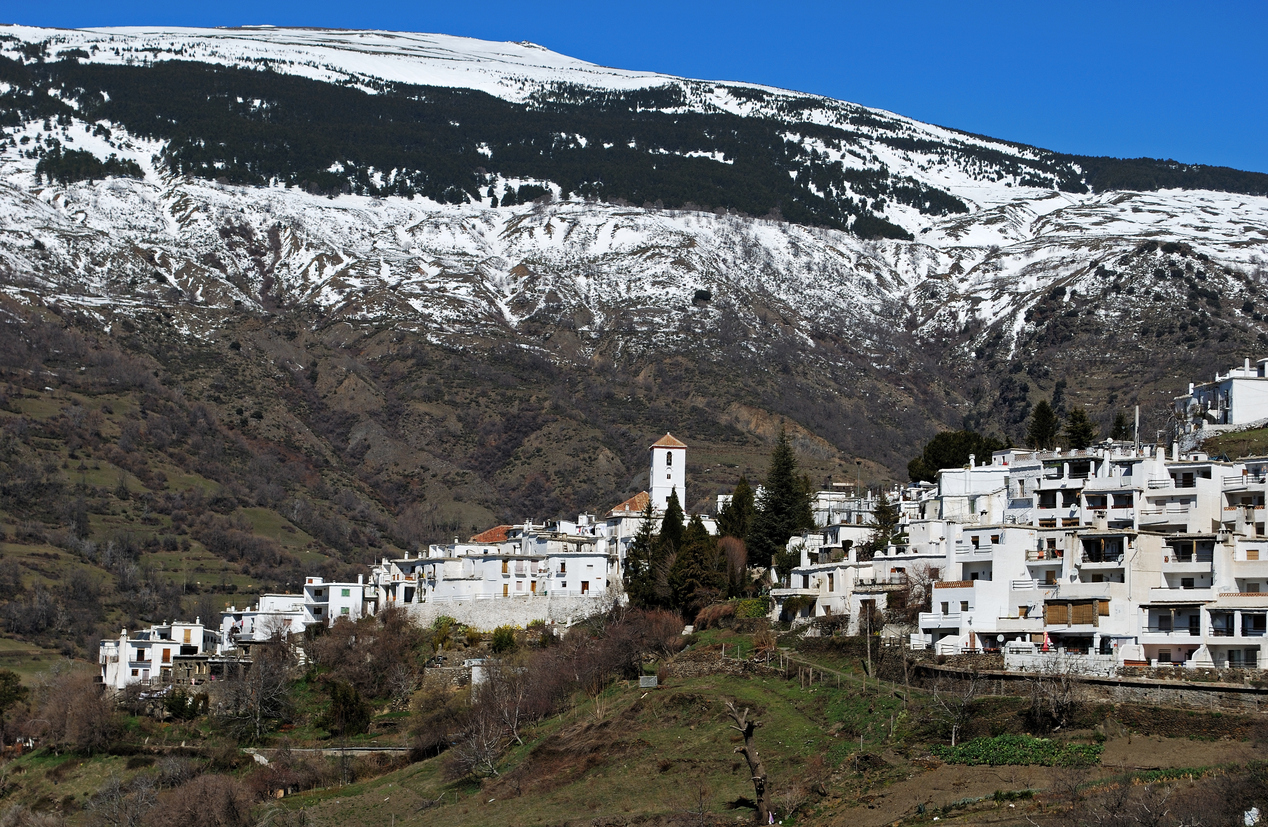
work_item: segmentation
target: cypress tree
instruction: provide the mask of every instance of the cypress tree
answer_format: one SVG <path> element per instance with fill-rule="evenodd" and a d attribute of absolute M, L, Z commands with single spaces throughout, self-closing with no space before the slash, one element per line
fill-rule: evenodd
<path fill-rule="evenodd" d="M 688 617 L 693 617 L 700 609 L 722 596 L 726 584 L 724 572 L 719 571 L 719 558 L 716 539 L 710 536 L 700 517 L 696 514 L 691 520 L 684 533 L 682 545 L 679 549 L 669 573 L 668 578 L 673 608 L 680 610 Z"/>
<path fill-rule="evenodd" d="M 1047 400 L 1042 400 L 1035 406 L 1027 432 L 1026 439 L 1028 444 L 1033 448 L 1040 450 L 1050 450 L 1055 447 L 1056 439 L 1060 429 L 1060 422 L 1052 407 Z"/>
<path fill-rule="evenodd" d="M 742 475 L 734 488 L 731 499 L 722 509 L 718 517 L 718 527 L 719 535 L 732 537 L 743 540 L 747 538 L 751 529 L 755 514 L 754 493 L 745 476 Z"/>
<path fill-rule="evenodd" d="M 810 507 L 809 483 L 806 479 L 798 477 L 796 459 L 785 430 L 782 426 L 772 455 L 761 501 L 754 519 L 749 541 L 750 564 L 768 567 L 774 558 L 786 545 L 789 538 L 798 531 L 813 527 L 813 517 Z"/>
<path fill-rule="evenodd" d="M 658 543 L 659 557 L 663 558 L 677 551 L 682 545 L 685 531 L 684 520 L 684 515 L 675 487 L 668 498 L 666 510 L 658 536 Z"/>
<path fill-rule="evenodd" d="M 654 513 L 649 499 L 637 532 L 627 552 L 623 576 L 624 588 L 632 604 L 642 609 L 655 606 L 655 583 L 657 544 L 654 529 Z"/>
<path fill-rule="evenodd" d="M 1081 407 L 1076 407 L 1070 410 L 1064 431 L 1071 448 L 1076 449 L 1087 449 L 1095 440 L 1097 435 L 1095 427 L 1088 417 L 1085 410 Z"/>
<path fill-rule="evenodd" d="M 1111 431 L 1111 438 L 1117 441 L 1125 441 L 1132 438 L 1132 427 L 1123 411 L 1118 411 L 1115 416 Z"/>

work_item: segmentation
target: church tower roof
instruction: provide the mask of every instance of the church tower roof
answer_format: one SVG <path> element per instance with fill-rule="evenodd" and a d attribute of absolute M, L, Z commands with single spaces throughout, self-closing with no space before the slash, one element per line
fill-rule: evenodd
<path fill-rule="evenodd" d="M 685 444 L 668 433 L 651 446 L 651 448 L 688 448 Z"/>

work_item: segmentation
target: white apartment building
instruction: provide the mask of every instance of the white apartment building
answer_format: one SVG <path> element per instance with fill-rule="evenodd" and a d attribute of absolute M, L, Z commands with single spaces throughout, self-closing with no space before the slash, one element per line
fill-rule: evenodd
<path fill-rule="evenodd" d="M 1223 375 L 1217 373 L 1212 382 L 1189 385 L 1188 393 L 1175 399 L 1174 405 L 1177 418 L 1184 425 L 1186 434 L 1201 430 L 1224 430 L 1262 420 L 1268 417 L 1268 358 L 1259 359 L 1252 368 L 1250 359 L 1246 358 L 1241 368 L 1233 368 Z"/>
<path fill-rule="evenodd" d="M 778 618 L 791 597 L 801 597 L 797 620 L 848 613 L 850 630 L 909 583 L 933 580 L 928 611 L 920 613 L 911 643 L 943 653 L 1003 649 L 1012 653 L 1055 651 L 1084 655 L 1093 670 L 1127 665 L 1266 666 L 1265 625 L 1268 620 L 1268 539 L 1264 532 L 1264 503 L 1268 488 L 1268 458 L 1220 463 L 1203 454 L 1108 444 L 1087 451 L 997 452 L 990 465 L 943 470 L 936 491 L 911 493 L 920 498 L 919 508 L 903 508 L 903 542 L 858 563 L 853 548 L 835 542 L 831 529 L 789 541 L 803 556 L 788 581 L 772 591 Z"/>
<path fill-rule="evenodd" d="M 110 688 L 119 691 L 132 684 L 166 683 L 171 680 L 174 666 L 184 658 L 209 656 L 218 650 L 220 639 L 219 633 L 203 626 L 199 618 L 192 622 L 178 622 L 158 624 L 131 634 L 124 628 L 118 638 L 102 640 L 99 645 L 100 682 Z"/>

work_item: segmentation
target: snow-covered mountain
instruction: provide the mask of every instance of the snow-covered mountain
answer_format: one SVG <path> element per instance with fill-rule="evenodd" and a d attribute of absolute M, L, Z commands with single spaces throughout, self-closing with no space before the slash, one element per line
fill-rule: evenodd
<path fill-rule="evenodd" d="M 931 126 L 886 112 L 779 89 L 610 69 L 568 58 L 531 44 L 498 44 L 438 35 L 264 28 L 56 30 L 0 26 L 0 107 L 6 119 L 0 152 L 0 257 L 6 293 L 24 300 L 78 307 L 107 327 L 123 317 L 161 308 L 185 336 L 211 337 L 232 315 L 301 312 L 309 319 L 385 326 L 472 353 L 504 341 L 586 371 L 619 362 L 632 368 L 690 354 L 696 361 L 744 360 L 822 389 L 821 400 L 842 400 L 836 425 L 802 421 L 837 450 L 879 452 L 892 464 L 936 424 L 975 424 L 1017 435 L 1029 403 L 1066 376 L 1090 387 L 1083 399 L 1103 419 L 1128 400 L 1158 401 L 1203 371 L 1268 341 L 1259 308 L 1268 255 L 1268 202 L 1261 176 L 1156 162 L 1079 158 Z M 358 154 L 356 144 L 295 148 L 296 132 L 283 132 L 290 154 L 268 155 L 268 128 L 282 129 L 299 92 L 236 92 L 234 84 L 272 82 L 275 75 L 293 76 L 374 102 L 439 101 L 438 89 L 479 91 L 503 103 L 480 123 L 453 121 L 452 156 L 463 160 L 443 198 L 425 195 L 439 177 L 437 148 Z M 168 66 L 220 66 L 206 109 L 232 113 L 220 144 L 153 100 L 119 101 L 117 92 Z M 77 151 L 134 165 L 134 177 L 53 176 L 53 162 Z M 493 119 L 514 116 L 554 137 L 530 157 Z M 843 421 L 863 415 L 902 429 L 896 445 L 877 448 Z M 735 212 L 746 174 L 770 195 L 772 212 L 761 218 Z M 646 166 L 646 180 L 613 184 L 622 157 Z M 777 136 L 768 168 L 753 160 L 757 134 Z M 1114 184 L 1142 177 L 1170 189 L 1124 189 Z M 296 160 L 300 154 L 331 177 L 320 182 Z M 728 144 L 722 130 L 762 129 Z M 645 196 L 644 206 L 631 205 L 619 185 Z M 263 136 L 255 144 L 231 144 L 237 133 Z M 445 112 L 461 112 L 462 98 L 444 99 Z M 780 412 L 800 419 L 796 402 Z"/>

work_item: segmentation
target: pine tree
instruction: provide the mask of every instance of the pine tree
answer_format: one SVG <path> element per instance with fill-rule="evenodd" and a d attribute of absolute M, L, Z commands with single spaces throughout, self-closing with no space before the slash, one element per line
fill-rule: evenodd
<path fill-rule="evenodd" d="M 1118 411 L 1115 416 L 1111 431 L 1111 438 L 1117 441 L 1126 441 L 1132 439 L 1132 428 L 1123 411 Z"/>
<path fill-rule="evenodd" d="M 734 488 L 731 499 L 722 509 L 718 517 L 718 531 L 720 536 L 728 536 L 743 540 L 747 538 L 751 529 L 755 515 L 754 493 L 745 476 L 742 475 Z"/>
<path fill-rule="evenodd" d="M 1095 440 L 1097 435 L 1095 427 L 1088 417 L 1085 410 L 1081 407 L 1075 407 L 1069 411 L 1064 433 L 1072 449 L 1087 449 Z"/>
<path fill-rule="evenodd" d="M 1034 408 L 1026 436 L 1027 442 L 1031 447 L 1040 450 L 1050 450 L 1054 448 L 1060 428 L 1060 420 L 1047 400 L 1041 400 Z"/>
<path fill-rule="evenodd" d="M 752 565 L 769 566 L 777 553 L 785 547 L 790 537 L 798 531 L 813 527 L 813 518 L 810 506 L 808 481 L 797 476 L 797 463 L 785 430 L 782 426 L 772 455 L 761 501 L 754 519 L 749 540 L 749 560 Z"/>
<path fill-rule="evenodd" d="M 634 607 L 649 608 L 656 605 L 655 586 L 657 542 L 654 530 L 654 513 L 649 500 L 636 534 L 627 552 L 623 579 L 625 591 Z"/>
<path fill-rule="evenodd" d="M 900 511 L 895 505 L 891 503 L 883 490 L 881 490 L 875 507 L 872 516 L 874 528 L 868 540 L 860 547 L 858 558 L 861 561 L 871 560 L 876 552 L 885 550 L 894 538 L 900 521 Z"/>

